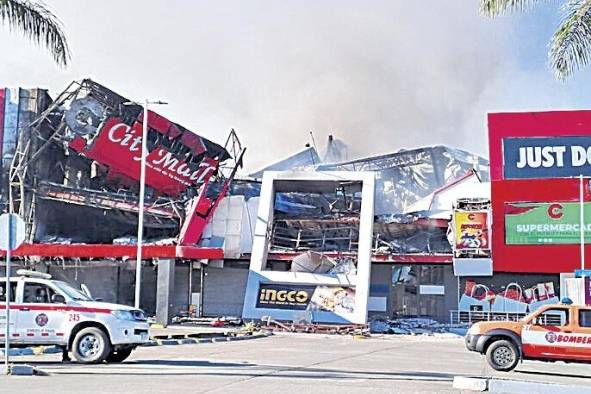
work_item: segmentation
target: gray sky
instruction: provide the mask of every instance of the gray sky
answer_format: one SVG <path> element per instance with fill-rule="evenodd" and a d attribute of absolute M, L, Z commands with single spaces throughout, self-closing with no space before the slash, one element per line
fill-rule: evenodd
<path fill-rule="evenodd" d="M 49 88 L 54 98 L 71 80 L 89 77 L 132 99 L 163 99 L 171 104 L 156 110 L 177 122 L 221 144 L 230 128 L 235 128 L 249 149 L 245 162 L 247 169 L 256 169 L 303 148 L 312 129 L 320 149 L 330 133 L 348 142 L 351 158 L 440 143 L 487 155 L 486 111 L 582 107 L 588 100 L 580 86 L 589 85 L 586 75 L 565 84 L 554 81 L 545 64 L 546 43 L 557 20 L 555 7 L 532 14 L 491 20 L 478 16 L 476 1 L 461 0 L 453 1 L 231 1 L 131 0 L 125 1 L 53 0 L 46 3 L 61 18 L 69 38 L 73 57 L 69 69 L 55 67 L 47 53 L 4 29 L 0 34 L 4 57 L 0 69 L 0 85 Z"/>

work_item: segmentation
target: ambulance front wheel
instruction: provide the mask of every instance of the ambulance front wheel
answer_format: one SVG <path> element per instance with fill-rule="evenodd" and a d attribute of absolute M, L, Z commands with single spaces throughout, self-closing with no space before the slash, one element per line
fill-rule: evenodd
<path fill-rule="evenodd" d="M 72 352 L 74 359 L 78 362 L 86 364 L 91 364 L 103 362 L 108 357 L 111 352 L 111 345 L 108 337 L 104 331 L 95 327 L 90 327 L 83 329 L 77 333 L 72 344 Z"/>
<path fill-rule="evenodd" d="M 516 367 L 519 361 L 518 351 L 515 345 L 510 340 L 497 340 L 488 347 L 486 354 L 487 361 L 492 368 L 498 371 L 511 371 Z"/>

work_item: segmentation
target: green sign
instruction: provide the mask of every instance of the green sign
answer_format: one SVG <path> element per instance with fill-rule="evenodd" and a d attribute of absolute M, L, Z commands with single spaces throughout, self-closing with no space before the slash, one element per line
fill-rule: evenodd
<path fill-rule="evenodd" d="M 505 203 L 505 237 L 507 245 L 532 245 L 555 244 L 580 244 L 580 204 L 575 202 L 555 202 L 553 203 Z M 591 243 L 591 203 L 587 202 L 584 206 L 584 223 L 585 243 Z"/>

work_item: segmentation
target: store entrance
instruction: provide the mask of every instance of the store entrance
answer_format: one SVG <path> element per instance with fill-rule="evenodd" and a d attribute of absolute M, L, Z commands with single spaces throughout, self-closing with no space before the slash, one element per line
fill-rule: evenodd
<path fill-rule="evenodd" d="M 445 274 L 445 266 L 439 265 L 418 265 L 410 266 L 394 265 L 392 268 L 392 282 L 390 298 L 390 309 L 394 318 L 424 317 L 440 321 L 444 321 L 448 319 L 448 309 L 446 306 L 444 278 Z"/>

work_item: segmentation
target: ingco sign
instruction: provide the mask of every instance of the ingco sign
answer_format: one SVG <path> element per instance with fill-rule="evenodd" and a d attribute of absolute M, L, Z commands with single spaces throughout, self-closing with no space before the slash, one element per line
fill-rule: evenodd
<path fill-rule="evenodd" d="M 260 295 L 260 301 L 267 302 L 278 302 L 305 303 L 309 301 L 309 295 L 306 291 L 300 290 L 301 291 L 292 290 L 288 291 L 288 290 L 262 289 Z"/>
<path fill-rule="evenodd" d="M 259 293 L 257 301 L 257 308 L 287 309 L 296 310 L 305 310 L 310 302 L 316 286 L 283 285 L 273 284 L 260 284 Z"/>

